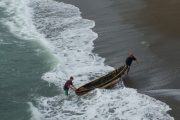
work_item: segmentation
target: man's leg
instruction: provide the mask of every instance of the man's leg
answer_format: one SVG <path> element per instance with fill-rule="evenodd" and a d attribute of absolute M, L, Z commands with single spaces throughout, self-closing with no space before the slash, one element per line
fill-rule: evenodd
<path fill-rule="evenodd" d="M 128 66 L 126 74 L 127 73 L 128 75 L 130 68 L 130 66 Z"/>
<path fill-rule="evenodd" d="M 64 92 L 67 97 L 68 95 L 68 89 L 65 89 Z"/>

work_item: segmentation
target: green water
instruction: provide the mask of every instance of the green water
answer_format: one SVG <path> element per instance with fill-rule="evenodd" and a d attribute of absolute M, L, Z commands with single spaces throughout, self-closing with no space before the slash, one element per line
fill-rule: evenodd
<path fill-rule="evenodd" d="M 50 60 L 46 50 L 46 49 L 42 48 L 39 42 L 19 39 L 15 36 L 10 33 L 7 28 L 6 28 L 2 25 L 0 25 L 0 42 L 1 40 L 0 47 L 0 120 L 27 120 L 31 118 L 31 113 L 30 108 L 27 102 L 33 102 L 34 98 L 40 96 L 53 96 L 58 94 L 58 89 L 52 83 L 51 85 L 45 81 L 41 79 L 41 76 L 46 72 L 50 70 L 53 65 L 54 62 L 51 58 Z"/>

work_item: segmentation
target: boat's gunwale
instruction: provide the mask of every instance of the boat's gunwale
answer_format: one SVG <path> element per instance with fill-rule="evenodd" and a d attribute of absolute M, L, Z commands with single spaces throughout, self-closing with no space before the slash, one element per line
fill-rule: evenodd
<path fill-rule="evenodd" d="M 117 83 L 119 81 L 118 78 L 119 78 L 124 74 L 127 69 L 127 66 L 126 65 L 119 67 L 120 68 L 114 70 L 110 72 L 106 75 L 99 78 L 84 85 L 80 87 L 75 91 L 77 95 L 82 95 L 96 88 L 108 88 L 108 87 L 113 85 Z M 100 84 L 96 85 L 94 85 L 94 88 L 91 84 L 99 83 L 97 82 L 101 82 Z M 102 83 L 102 79 L 103 80 L 106 79 L 106 80 L 107 81 Z M 111 77 L 111 79 L 108 78 Z"/>

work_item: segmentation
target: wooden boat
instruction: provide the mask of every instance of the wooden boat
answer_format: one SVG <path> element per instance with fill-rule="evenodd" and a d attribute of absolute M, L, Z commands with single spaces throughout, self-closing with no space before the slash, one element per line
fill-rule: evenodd
<path fill-rule="evenodd" d="M 84 85 L 80 87 L 75 91 L 78 96 L 83 95 L 89 92 L 90 91 L 94 90 L 96 88 L 107 88 L 111 87 L 117 83 L 118 81 L 119 83 L 119 78 L 124 74 L 127 69 L 127 66 L 125 65 L 123 66 L 119 67 L 121 68 L 115 69 L 115 70 L 111 72 L 106 75 L 99 78 Z"/>

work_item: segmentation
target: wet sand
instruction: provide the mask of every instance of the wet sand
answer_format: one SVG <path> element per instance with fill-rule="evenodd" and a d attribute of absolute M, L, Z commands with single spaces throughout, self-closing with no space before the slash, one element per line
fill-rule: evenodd
<path fill-rule="evenodd" d="M 176 76 L 180 74 L 180 27 L 180 1 L 176 0 L 153 0 L 147 1 L 149 0 L 143 0 L 146 4 L 146 6 L 143 10 L 139 16 L 140 19 L 141 17 L 145 26 L 151 26 L 161 34 L 161 37 L 158 38 L 158 40 L 148 40 L 154 44 L 149 48 L 155 53 L 155 54 L 165 61 L 165 65 L 169 66 L 170 68 L 171 69 L 175 71 L 176 75 Z M 176 120 L 180 119 L 179 110 L 180 112 L 180 102 L 179 100 L 180 96 L 175 94 L 176 95 L 170 94 L 166 95 L 168 91 L 163 94 L 163 95 L 159 93 L 160 94 L 152 94 L 152 93 L 149 95 L 156 97 L 156 98 L 169 104 L 173 110 L 174 111 L 170 111 L 170 113 Z M 178 76 L 173 84 L 172 83 L 173 88 L 175 88 L 179 90 L 180 86 L 179 78 Z"/>
<path fill-rule="evenodd" d="M 180 1 L 176 0 L 163 0 L 163 3 L 162 0 L 152 0 L 150 1 L 146 0 L 144 1 L 147 5 L 147 6 L 144 10 L 144 15 L 142 14 L 144 16 L 144 20 L 150 25 L 154 26 L 155 27 L 160 31 L 169 36 L 171 36 L 180 37 L 180 18 Z"/>
<path fill-rule="evenodd" d="M 108 0 L 57 0 L 67 3 L 72 4 L 78 7 L 82 13 L 83 18 L 86 18 L 95 21 L 96 25 L 93 29 L 98 34 L 98 38 L 94 41 L 95 47 L 94 52 L 98 54 L 106 59 L 105 63 L 116 68 L 123 64 L 128 52 L 129 51 L 133 51 L 137 55 L 139 60 L 141 61 L 140 65 L 134 64 L 130 72 L 130 75 L 124 78 L 126 83 L 127 87 L 131 87 L 137 89 L 141 92 L 147 94 L 167 103 L 173 110 L 169 113 L 177 120 L 180 118 L 179 112 L 180 110 L 180 100 L 179 102 L 180 96 L 172 92 L 173 95 L 170 94 L 166 95 L 166 92 L 162 94 L 160 91 L 162 89 L 168 90 L 179 89 L 180 67 L 180 46 L 179 48 L 180 42 L 180 33 L 179 35 L 180 29 L 180 15 L 178 10 L 180 9 L 180 3 L 176 0 L 170 0 L 172 1 L 164 0 L 165 1 L 155 0 L 148 1 L 146 0 L 142 1 L 136 0 L 112 0 L 114 1 Z M 156 93 L 152 92 L 147 92 L 150 90 L 156 90 Z"/>
<path fill-rule="evenodd" d="M 160 44 L 155 44 L 152 48 L 153 51 L 165 60 L 167 61 L 167 64 L 173 64 L 174 67 L 180 70 L 180 56 L 179 58 L 180 52 L 180 8 L 180 1 L 176 0 L 149 0 L 151 1 L 145 0 L 146 6 L 141 13 L 139 17 L 142 18 L 143 21 L 146 26 L 150 26 L 153 27 L 162 34 L 162 37 L 159 38 L 157 42 L 160 43 Z M 155 43 L 156 43 L 156 41 L 154 41 Z"/>

